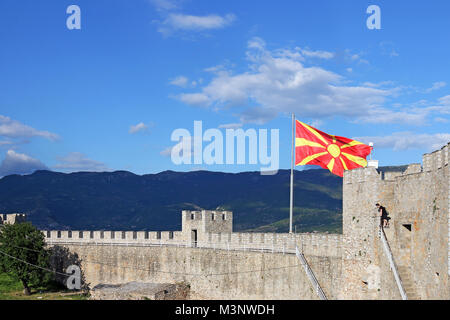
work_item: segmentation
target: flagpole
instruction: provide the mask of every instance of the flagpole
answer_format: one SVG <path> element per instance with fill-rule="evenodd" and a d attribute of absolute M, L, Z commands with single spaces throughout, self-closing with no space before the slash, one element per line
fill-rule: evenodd
<path fill-rule="evenodd" d="M 292 233 L 293 217 L 293 185 L 294 165 L 294 155 L 295 135 L 295 116 L 293 112 L 292 115 L 292 134 L 291 155 L 291 164 L 290 185 L 290 222 L 289 233 Z"/>

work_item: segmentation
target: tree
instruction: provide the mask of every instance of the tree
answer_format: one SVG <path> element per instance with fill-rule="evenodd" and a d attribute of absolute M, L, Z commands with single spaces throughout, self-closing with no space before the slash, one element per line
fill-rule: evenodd
<path fill-rule="evenodd" d="M 30 286 L 38 286 L 43 284 L 50 279 L 51 273 L 45 270 L 49 268 L 50 254 L 46 247 L 44 234 L 36 228 L 30 222 L 25 223 L 9 224 L 4 225 L 0 230 L 0 272 L 5 272 L 21 282 L 24 288 L 24 295 L 30 295 Z"/>

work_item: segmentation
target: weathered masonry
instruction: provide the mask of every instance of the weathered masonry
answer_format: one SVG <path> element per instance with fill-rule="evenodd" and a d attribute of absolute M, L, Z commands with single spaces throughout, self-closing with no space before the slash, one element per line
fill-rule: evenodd
<path fill-rule="evenodd" d="M 232 233 L 232 211 L 182 211 L 182 232 L 108 231 L 43 231 L 49 245 L 62 245 L 79 255 L 82 261 L 82 268 L 91 287 L 101 283 L 117 284 L 133 281 L 165 283 L 188 282 L 191 287 L 191 296 L 200 298 L 215 299 L 297 299 L 301 297 L 305 299 L 316 299 L 316 294 L 311 288 L 307 276 L 302 269 L 295 254 L 295 246 L 298 245 L 308 257 L 308 261 L 320 279 L 328 279 L 322 286 L 329 297 L 336 297 L 340 275 L 342 235 L 329 234 L 283 234 L 261 233 Z"/>
<path fill-rule="evenodd" d="M 439 150 L 423 156 L 423 165 L 413 163 L 403 172 L 380 172 L 373 167 L 363 168 L 345 172 L 343 182 L 343 234 L 306 233 L 302 234 L 236 233 L 232 231 L 232 213 L 227 211 L 182 211 L 182 230 L 177 232 L 101 231 L 43 231 L 49 244 L 65 246 L 82 259 L 82 268 L 90 286 L 100 283 L 116 284 L 132 281 L 172 283 L 184 281 L 189 283 L 194 297 L 213 299 L 318 299 L 295 254 L 296 246 L 303 254 L 328 299 L 449 299 L 450 253 L 449 249 L 450 215 L 449 209 L 450 181 L 448 162 L 450 143 Z M 378 201 L 390 212 L 390 229 L 381 230 L 375 206 Z"/>
<path fill-rule="evenodd" d="M 392 219 L 390 228 L 384 230 L 406 293 L 409 298 L 434 299 L 449 299 L 450 252 L 449 247 L 450 218 L 449 205 L 450 197 L 449 155 L 450 143 L 441 149 L 423 156 L 423 167 L 419 164 L 410 164 L 405 172 L 387 172 L 383 174 L 372 168 L 359 169 L 346 172 L 343 183 L 343 268 L 342 297 L 351 299 L 382 298 L 387 299 L 400 298 L 398 287 L 394 286 L 395 280 L 382 244 L 378 230 L 379 218 L 374 216 L 374 203 L 379 202 L 387 208 Z"/>

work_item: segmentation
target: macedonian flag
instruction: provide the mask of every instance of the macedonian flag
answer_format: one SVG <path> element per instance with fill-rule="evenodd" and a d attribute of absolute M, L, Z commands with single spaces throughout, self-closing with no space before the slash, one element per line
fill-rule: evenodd
<path fill-rule="evenodd" d="M 295 158 L 295 165 L 318 165 L 323 168 L 328 169 L 334 174 L 342 177 L 344 170 L 351 170 L 355 168 L 367 166 L 366 158 L 370 153 L 372 148 L 358 141 L 343 137 L 331 135 L 327 134 L 304 123 L 296 120 Z"/>

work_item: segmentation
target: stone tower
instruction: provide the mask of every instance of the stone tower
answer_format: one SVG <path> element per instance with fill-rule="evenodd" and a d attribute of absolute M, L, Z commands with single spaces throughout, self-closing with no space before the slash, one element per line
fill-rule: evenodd
<path fill-rule="evenodd" d="M 379 236 L 379 219 L 375 206 L 378 201 L 387 209 L 391 218 L 391 226 L 385 232 L 401 277 L 408 288 L 407 294 L 412 297 L 428 299 L 449 299 L 449 238 L 450 228 L 449 201 L 450 179 L 448 162 L 450 143 L 439 150 L 423 156 L 423 167 L 419 164 L 412 164 L 403 172 L 381 172 L 374 168 L 362 168 L 345 172 L 343 183 L 343 282 L 342 299 L 400 299 L 397 287 Z"/>
<path fill-rule="evenodd" d="M 196 211 L 182 210 L 182 233 L 185 241 L 191 241 L 194 243 L 207 240 L 205 237 L 207 233 L 232 233 L 232 226 L 233 216 L 231 211 L 214 211 L 206 210 Z"/>

